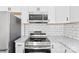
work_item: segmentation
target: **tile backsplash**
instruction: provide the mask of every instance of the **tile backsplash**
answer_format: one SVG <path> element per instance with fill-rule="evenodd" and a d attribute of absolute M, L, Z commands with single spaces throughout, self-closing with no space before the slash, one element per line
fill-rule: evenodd
<path fill-rule="evenodd" d="M 64 27 L 64 31 L 63 31 L 65 36 L 72 38 L 77 39 L 79 40 L 79 23 L 73 23 L 69 24 L 65 24 Z"/>
<path fill-rule="evenodd" d="M 40 31 L 44 32 L 49 36 L 64 36 L 72 38 L 77 39 L 79 40 L 79 23 L 72 23 L 68 24 L 23 24 L 24 26 L 23 27 L 25 28 L 21 31 L 23 31 L 23 35 L 27 36 L 26 35 L 28 36 L 30 32 L 36 31 Z"/>
<path fill-rule="evenodd" d="M 24 35 L 28 35 L 28 33 L 35 31 L 40 31 L 44 32 L 49 36 L 59 36 L 63 35 L 63 25 L 59 24 L 61 25 L 56 24 L 54 25 L 50 24 L 52 25 L 46 24 L 24 24 Z"/>

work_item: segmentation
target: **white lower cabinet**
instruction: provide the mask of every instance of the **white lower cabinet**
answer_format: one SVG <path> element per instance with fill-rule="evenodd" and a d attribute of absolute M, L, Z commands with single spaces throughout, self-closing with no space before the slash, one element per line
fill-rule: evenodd
<path fill-rule="evenodd" d="M 71 49 L 67 48 L 65 48 L 65 53 L 74 53 Z"/>
<path fill-rule="evenodd" d="M 24 53 L 24 46 L 25 48 L 24 43 L 16 43 L 15 46 L 15 53 Z"/>
<path fill-rule="evenodd" d="M 52 43 L 51 48 L 51 53 L 74 53 L 72 50 L 66 47 L 62 44 L 58 43 Z"/>
<path fill-rule="evenodd" d="M 53 43 L 51 46 L 51 53 L 65 53 L 65 48 L 62 44 L 58 43 Z"/>

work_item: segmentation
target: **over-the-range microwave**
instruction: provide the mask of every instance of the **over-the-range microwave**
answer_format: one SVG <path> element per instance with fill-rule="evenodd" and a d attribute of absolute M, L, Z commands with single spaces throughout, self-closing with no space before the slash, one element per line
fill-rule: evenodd
<path fill-rule="evenodd" d="M 32 23 L 48 23 L 48 14 L 29 14 L 29 22 Z"/>

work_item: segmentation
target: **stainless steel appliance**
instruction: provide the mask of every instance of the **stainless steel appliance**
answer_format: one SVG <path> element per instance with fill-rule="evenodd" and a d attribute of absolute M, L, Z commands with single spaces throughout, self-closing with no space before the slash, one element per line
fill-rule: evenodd
<path fill-rule="evenodd" d="M 0 11 L 0 51 L 2 51 L 7 52 L 5 51 L 10 52 L 14 52 L 15 47 L 14 46 L 14 40 L 15 40 L 21 36 L 21 19 L 20 19 L 16 17 L 12 14 L 6 11 Z"/>
<path fill-rule="evenodd" d="M 29 14 L 29 22 L 32 23 L 47 23 L 48 21 L 48 14 Z"/>
<path fill-rule="evenodd" d="M 34 33 L 30 33 L 30 37 L 29 37 L 27 41 L 26 39 L 25 48 L 25 53 L 31 53 L 29 52 L 34 53 L 42 52 L 45 53 L 50 53 L 51 52 L 50 48 L 51 50 L 51 45 L 49 44 L 51 44 L 49 39 L 47 38 L 46 33 L 42 33 L 41 31 L 35 31 Z"/>

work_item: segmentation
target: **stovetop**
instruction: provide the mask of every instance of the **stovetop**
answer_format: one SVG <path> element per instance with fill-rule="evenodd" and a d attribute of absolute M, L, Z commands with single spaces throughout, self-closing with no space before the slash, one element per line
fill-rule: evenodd
<path fill-rule="evenodd" d="M 25 43 L 25 47 L 31 49 L 49 49 L 50 48 L 50 44 L 51 44 L 50 40 L 47 38 L 46 33 L 43 33 L 39 31 L 37 31 L 35 32 L 30 34 L 29 38 L 27 39 Z"/>
<path fill-rule="evenodd" d="M 49 42 L 51 41 L 47 38 L 29 38 L 25 41 L 28 42 Z"/>

